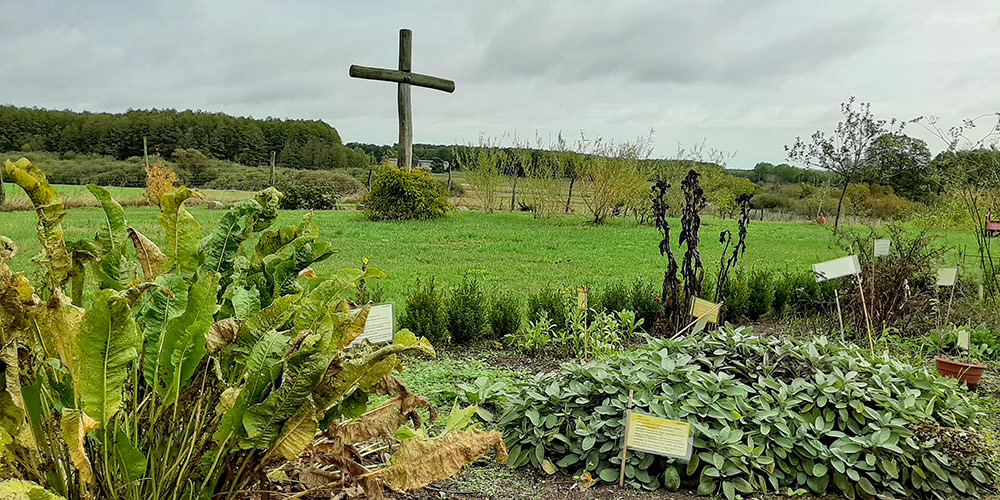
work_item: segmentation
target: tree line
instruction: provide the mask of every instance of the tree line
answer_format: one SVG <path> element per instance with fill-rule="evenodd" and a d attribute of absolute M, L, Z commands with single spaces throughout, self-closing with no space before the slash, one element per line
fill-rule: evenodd
<path fill-rule="evenodd" d="M 166 109 L 130 110 L 124 113 L 100 113 L 51 110 L 2 105 L 0 109 L 0 151 L 45 151 L 63 153 L 69 152 L 110 156 L 120 160 L 143 155 L 143 138 L 147 141 L 150 154 L 158 152 L 168 155 L 179 149 L 196 149 L 211 158 L 230 161 L 252 166 L 269 165 L 273 153 L 279 167 L 313 169 L 364 168 L 370 162 L 364 152 L 344 146 L 335 128 L 320 120 L 287 120 L 274 118 L 258 119 L 199 111 Z"/>

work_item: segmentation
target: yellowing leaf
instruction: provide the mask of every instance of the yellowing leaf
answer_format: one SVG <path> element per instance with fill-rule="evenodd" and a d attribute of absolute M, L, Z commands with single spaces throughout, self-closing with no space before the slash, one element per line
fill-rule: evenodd
<path fill-rule="evenodd" d="M 37 484 L 27 481 L 13 479 L 0 481 L 0 500 L 65 500 L 65 498 L 47 491 Z"/>
<path fill-rule="evenodd" d="M 541 465 L 543 470 L 550 475 L 554 474 L 559 470 L 552 462 L 548 460 L 544 460 Z"/>
<path fill-rule="evenodd" d="M 296 459 L 308 445 L 312 443 L 316 435 L 319 423 L 316 418 L 316 407 L 312 398 L 308 398 L 305 404 L 301 406 L 294 416 L 286 422 L 278 439 L 273 446 L 269 454 L 275 453 L 290 461 Z"/>
<path fill-rule="evenodd" d="M 363 307 L 353 318 L 341 340 L 341 347 L 346 347 L 359 337 L 364 331 L 371 308 L 371 303 Z"/>
<path fill-rule="evenodd" d="M 94 480 L 92 467 L 84 446 L 85 437 L 87 432 L 94 430 L 98 427 L 98 423 L 80 410 L 71 409 L 64 411 L 60 423 L 63 438 L 67 445 L 71 461 L 78 471 L 83 482 L 90 483 Z"/>

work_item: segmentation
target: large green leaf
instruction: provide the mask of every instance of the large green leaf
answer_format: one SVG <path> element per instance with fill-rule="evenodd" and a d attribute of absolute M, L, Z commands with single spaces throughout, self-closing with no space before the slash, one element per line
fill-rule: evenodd
<path fill-rule="evenodd" d="M 158 217 L 159 223 L 164 229 L 167 242 L 166 257 L 164 265 L 167 270 L 178 270 L 183 276 L 191 276 L 200 264 L 199 245 L 201 228 L 199 224 L 194 218 L 182 205 L 188 198 L 201 196 L 185 187 L 181 187 L 175 191 L 165 194 L 161 199 L 161 211 Z"/>
<path fill-rule="evenodd" d="M 65 500 L 65 498 L 49 492 L 37 484 L 27 481 L 13 479 L 9 480 L 0 481 L 0 500 Z"/>
<path fill-rule="evenodd" d="M 44 173 L 23 157 L 15 163 L 4 161 L 5 176 L 23 189 L 32 203 L 38 217 L 37 234 L 44 252 L 44 258 L 40 260 L 49 270 L 49 285 L 55 288 L 62 288 L 68 281 L 71 274 L 71 260 L 65 244 L 61 223 L 65 215 L 63 201 L 49 184 Z"/>
<path fill-rule="evenodd" d="M 185 309 L 181 315 L 169 321 L 162 337 L 156 365 L 158 369 L 155 376 L 157 392 L 162 395 L 166 404 L 175 402 L 188 379 L 193 375 L 197 367 L 207 353 L 206 336 L 214 321 L 214 314 L 218 311 L 217 298 L 220 275 L 214 272 L 209 272 L 194 283 L 190 288 Z"/>
<path fill-rule="evenodd" d="M 145 306 L 139 319 L 141 329 L 146 340 L 142 367 L 144 379 L 151 386 L 156 384 L 157 374 L 161 373 L 160 366 L 164 358 L 162 354 L 164 350 L 165 332 L 171 320 L 182 314 L 186 307 L 188 299 L 188 285 L 181 276 L 174 274 L 158 276 L 154 282 L 160 287 L 151 293 L 149 302 Z"/>
<path fill-rule="evenodd" d="M 130 372 L 129 365 L 137 359 L 141 341 L 127 298 L 121 293 L 110 290 L 98 290 L 93 303 L 84 315 L 78 341 L 79 361 L 73 373 L 73 379 L 81 400 L 81 409 L 101 425 L 106 424 L 121 406 L 123 387 Z"/>
<path fill-rule="evenodd" d="M 266 228 L 271 225 L 277 216 L 278 193 L 273 187 L 259 193 L 254 199 L 242 201 L 231 208 L 222 218 L 218 226 L 206 240 L 202 252 L 205 257 L 204 267 L 225 275 L 232 267 L 233 260 L 240 246 L 249 236 Z"/>
<path fill-rule="evenodd" d="M 121 429 L 115 434 L 114 445 L 114 450 L 126 479 L 131 482 L 141 480 L 146 477 L 146 467 L 147 457 L 137 448 L 132 443 L 127 436 Z"/>
<path fill-rule="evenodd" d="M 248 347 L 254 345 L 267 331 L 276 330 L 286 323 L 298 309 L 296 302 L 300 297 L 296 295 L 288 295 L 277 298 L 272 304 L 249 317 L 243 324 L 237 336 L 237 343 Z"/>
<path fill-rule="evenodd" d="M 278 438 L 286 422 L 293 417 L 308 400 L 320 379 L 330 366 L 334 356 L 329 354 L 300 352 L 288 357 L 282 374 L 281 385 L 262 402 L 249 408 L 243 418 L 243 424 L 254 446 L 261 449 L 269 448 Z"/>
<path fill-rule="evenodd" d="M 234 436 L 248 437 L 243 425 L 243 416 L 248 408 L 261 402 L 266 388 L 276 381 L 277 371 L 281 363 L 281 359 L 288 347 L 289 339 L 273 330 L 264 333 L 252 347 L 246 361 L 241 377 L 243 385 L 232 407 L 227 410 L 220 421 L 219 428 L 216 432 L 213 439 L 221 446 Z"/>
<path fill-rule="evenodd" d="M 95 185 L 87 185 L 88 189 L 99 201 L 105 214 L 105 219 L 101 224 L 96 235 L 95 240 L 102 253 L 95 265 L 96 274 L 102 285 L 109 287 L 120 288 L 124 285 L 121 274 L 123 266 L 126 262 L 124 255 L 125 246 L 128 239 L 124 210 L 120 204 L 112 198 L 109 192 L 102 188 Z"/>
<path fill-rule="evenodd" d="M 280 253 L 286 248 L 303 241 L 315 241 L 319 236 L 319 227 L 312 219 L 313 213 L 307 213 L 298 226 L 285 226 L 265 231 L 261 236 L 256 245 L 252 261 L 253 265 L 261 265 L 266 256 Z"/>

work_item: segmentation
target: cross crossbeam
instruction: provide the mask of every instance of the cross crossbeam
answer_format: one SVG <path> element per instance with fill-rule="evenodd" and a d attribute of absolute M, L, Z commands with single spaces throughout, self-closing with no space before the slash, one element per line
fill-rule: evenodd
<path fill-rule="evenodd" d="M 399 145 L 398 166 L 412 170 L 412 115 L 410 95 L 410 89 L 413 85 L 452 93 L 455 89 L 455 82 L 450 80 L 411 72 L 411 61 L 412 31 L 408 29 L 401 29 L 399 40 L 399 66 L 397 70 L 370 67 L 355 65 L 350 66 L 349 75 L 356 78 L 394 82 L 398 84 L 397 98 L 399 127 Z"/>

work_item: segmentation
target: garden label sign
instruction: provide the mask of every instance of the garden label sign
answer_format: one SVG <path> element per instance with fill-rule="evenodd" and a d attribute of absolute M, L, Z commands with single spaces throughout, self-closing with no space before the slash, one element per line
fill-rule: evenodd
<path fill-rule="evenodd" d="M 705 317 L 709 322 L 718 323 L 718 320 L 720 305 L 700 298 L 694 297 L 692 303 L 691 315 L 699 319 Z"/>
<path fill-rule="evenodd" d="M 399 55 L 398 70 L 351 65 L 349 71 L 350 77 L 394 82 L 398 83 L 397 101 L 398 107 L 399 137 L 399 158 L 398 167 L 412 169 L 412 117 L 410 93 L 410 86 L 414 85 L 444 91 L 450 93 L 455 91 L 455 82 L 450 80 L 411 72 L 411 61 L 412 31 L 408 29 L 401 29 L 399 36 Z"/>
<path fill-rule="evenodd" d="M 395 332 L 394 323 L 393 304 L 391 303 L 373 305 L 370 310 L 366 321 L 365 328 L 362 334 L 349 345 L 352 347 L 365 340 L 375 344 L 382 343 L 389 343 L 393 341 Z M 351 314 L 355 314 L 362 309 L 350 310 Z"/>
<path fill-rule="evenodd" d="M 690 424 L 639 413 L 629 411 L 627 418 L 626 445 L 628 449 L 684 460 L 690 460 L 692 453 L 692 436 L 690 430 Z"/>
<path fill-rule="evenodd" d="M 958 269 L 956 268 L 940 268 L 937 272 L 937 286 L 954 286 L 956 282 Z"/>
<path fill-rule="evenodd" d="M 891 245 L 891 239 L 884 238 L 880 239 L 874 239 L 874 257 L 888 256 L 890 251 Z"/>
<path fill-rule="evenodd" d="M 819 263 L 813 265 L 813 269 L 817 282 L 820 282 L 841 277 L 860 274 L 861 268 L 856 254 L 845 257 Z"/>
<path fill-rule="evenodd" d="M 819 263 L 813 265 L 813 269 L 817 283 L 820 282 L 847 276 L 854 276 L 857 282 L 863 307 L 872 354 L 874 355 L 875 351 L 874 338 L 865 298 L 864 290 L 861 285 L 861 281 L 860 277 L 861 269 L 857 256 L 852 254 L 848 256 Z M 839 293 L 835 288 L 835 296 L 842 337 L 845 336 L 843 324 L 843 317 L 839 299 Z"/>

